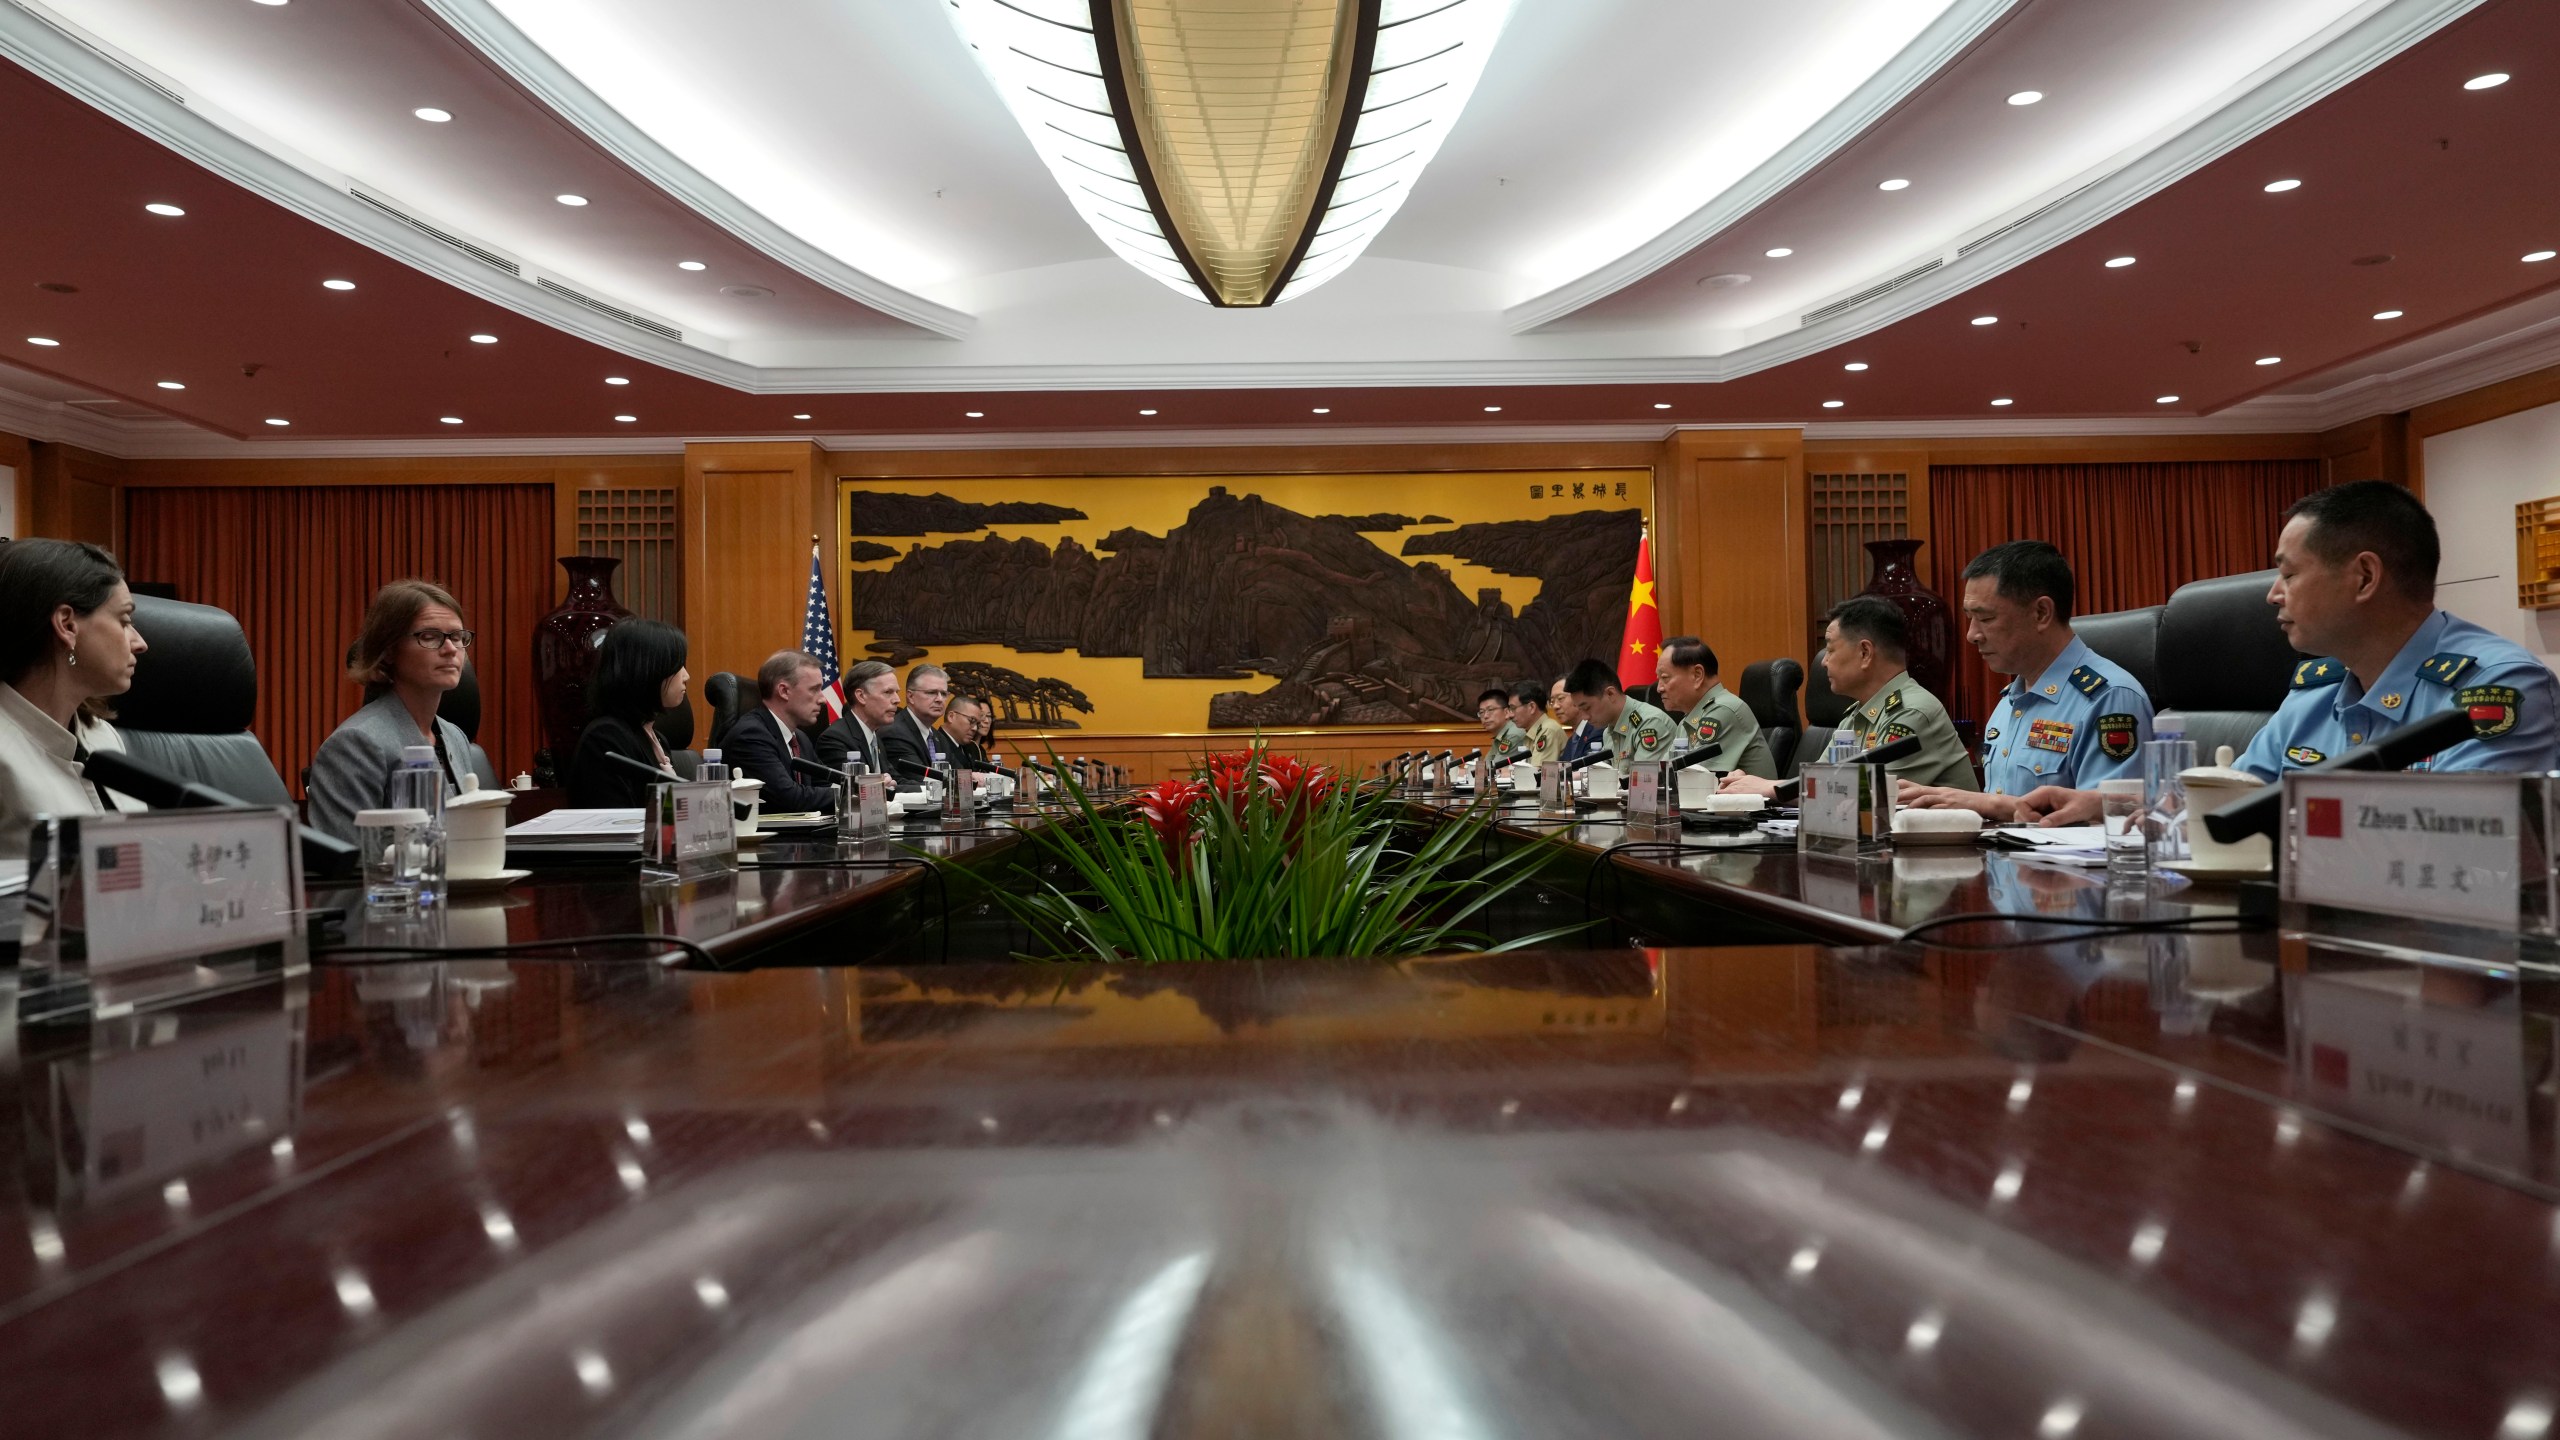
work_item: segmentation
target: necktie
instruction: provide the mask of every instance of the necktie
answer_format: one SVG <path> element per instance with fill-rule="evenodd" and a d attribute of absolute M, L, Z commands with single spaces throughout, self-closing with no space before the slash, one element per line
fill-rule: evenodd
<path fill-rule="evenodd" d="M 794 758 L 802 758 L 802 743 L 801 738 L 797 731 L 786 726 L 785 731 L 786 742 L 789 755 Z"/>

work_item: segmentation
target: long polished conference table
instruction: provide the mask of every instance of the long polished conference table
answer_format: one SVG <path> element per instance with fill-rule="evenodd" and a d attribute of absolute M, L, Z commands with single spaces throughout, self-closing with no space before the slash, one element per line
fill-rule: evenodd
<path fill-rule="evenodd" d="M 1640 944 L 1360 964 L 1310 961 L 1161 966 L 935 963 L 924 871 L 822 868 L 818 845 L 674 894 L 595 867 L 552 870 L 443 918 L 449 944 L 652 928 L 699 943 L 712 961 L 639 945 L 617 960 L 341 957 L 300 978 L 92 1026 L 18 1029 L 0 1274 L 0 1434 L 333 1436 L 2519 1436 L 2545 1433 L 2560 1388 L 2560 1175 L 2554 1175 L 2554 993 L 2542 971 L 2396 959 L 2317 932 L 2121 933 L 2033 944 L 1989 926 L 1896 941 L 1924 919 L 1988 910 L 2208 922 L 2247 908 L 2234 891 L 2117 882 L 1968 850 L 1829 859 L 1780 850 L 1628 850 L 1605 815 L 1557 828 L 1513 815 L 1506 836 L 1555 846 L 1544 905 L 1597 904 Z M 913 846 L 1010 843 L 990 825 Z"/>

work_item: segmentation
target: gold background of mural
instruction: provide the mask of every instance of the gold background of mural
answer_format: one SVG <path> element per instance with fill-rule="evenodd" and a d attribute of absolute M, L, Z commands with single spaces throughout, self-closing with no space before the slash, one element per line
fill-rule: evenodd
<path fill-rule="evenodd" d="M 1546 518 L 1592 508 L 1651 510 L 1651 471 L 1637 468 L 1607 470 L 1020 478 L 841 479 L 837 492 L 838 535 L 898 548 L 987 538 L 1032 539 L 1054 548 L 1064 536 L 1096 551 L 1103 536 L 1125 527 L 1165 536 L 1217 485 L 1309 516 L 1391 514 L 1446 517 L 1448 523 L 1410 526 L 1398 531 L 1363 533 L 1384 552 L 1409 566 L 1426 560 L 1444 568 L 1469 600 L 1481 589 L 1499 589 L 1515 614 L 1540 592 L 1538 579 L 1501 573 L 1448 555 L 1403 557 L 1404 539 L 1470 524 Z M 1278 680 L 1258 673 L 1242 679 L 1147 679 L 1138 657 L 1088 657 L 1074 651 L 1026 653 L 1001 644 L 929 645 L 926 662 L 976 661 L 1065 680 L 1094 701 L 1094 713 L 1073 715 L 1084 732 L 1103 734 L 1178 734 L 1205 731 L 1211 696 L 1228 691 L 1261 692 Z M 848 531 L 848 495 L 855 490 L 914 495 L 942 494 L 969 503 L 1035 502 L 1080 509 L 1088 519 L 1046 524 L 996 524 L 980 531 L 873 537 Z M 837 581 L 843 667 L 881 657 L 866 648 L 884 637 L 867 627 L 853 602 L 852 573 L 890 570 L 898 561 L 890 558 L 844 564 Z M 1031 733 L 1028 726 L 1008 726 L 1009 733 Z"/>

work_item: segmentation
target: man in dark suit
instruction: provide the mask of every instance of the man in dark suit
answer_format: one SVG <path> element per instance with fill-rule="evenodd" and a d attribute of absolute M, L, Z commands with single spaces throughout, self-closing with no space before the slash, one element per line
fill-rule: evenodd
<path fill-rule="evenodd" d="M 874 771 L 893 774 L 881 738 L 899 713 L 898 688 L 894 669 L 881 661 L 860 661 L 842 676 L 848 712 L 819 737 L 819 761 L 838 771 L 856 760 Z"/>
<path fill-rule="evenodd" d="M 949 757 L 943 753 L 948 740 L 936 730 L 952 696 L 948 674 L 935 664 L 918 664 L 907 673 L 906 705 L 880 733 L 880 743 L 890 769 L 903 783 L 928 776 Z"/>
<path fill-rule="evenodd" d="M 952 696 L 941 727 L 947 737 L 946 747 L 957 760 L 983 770 L 993 770 L 999 768 L 990 758 L 986 744 L 992 732 L 991 706 L 983 697 L 969 694 Z"/>
<path fill-rule="evenodd" d="M 765 814 L 828 813 L 834 808 L 831 789 L 791 769 L 791 758 L 816 759 L 801 732 L 822 714 L 822 670 L 815 659 L 797 650 L 783 650 L 768 658 L 756 675 L 761 704 L 740 715 L 723 737 L 723 756 L 736 774 L 764 782 L 760 800 Z"/>

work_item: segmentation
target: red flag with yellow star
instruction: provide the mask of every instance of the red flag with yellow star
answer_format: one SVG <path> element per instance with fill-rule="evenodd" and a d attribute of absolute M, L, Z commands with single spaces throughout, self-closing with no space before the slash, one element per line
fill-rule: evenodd
<path fill-rule="evenodd" d="M 1618 667 L 1621 689 L 1631 690 L 1656 684 L 1659 652 L 1663 636 L 1661 618 L 1655 598 L 1655 586 L 1648 534 L 1641 536 Z"/>

